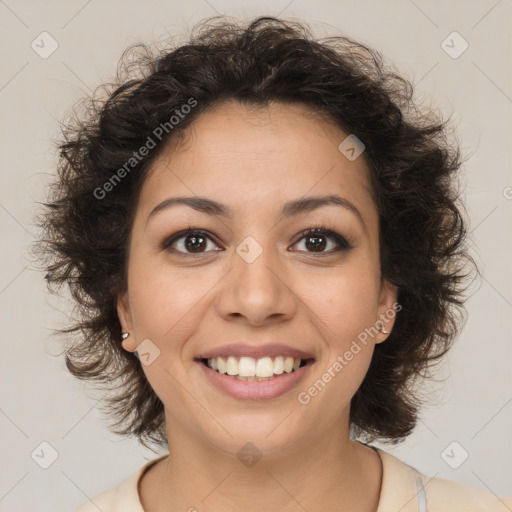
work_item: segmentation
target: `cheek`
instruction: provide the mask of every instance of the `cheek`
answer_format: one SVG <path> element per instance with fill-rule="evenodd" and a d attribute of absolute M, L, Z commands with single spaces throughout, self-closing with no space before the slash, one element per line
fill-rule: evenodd
<path fill-rule="evenodd" d="M 375 282 L 370 273 L 341 273 L 335 278 L 326 279 L 322 287 L 322 280 L 315 280 L 316 286 L 313 291 L 310 285 L 305 289 L 306 305 L 311 310 L 324 354 L 318 364 L 315 373 L 301 391 L 298 398 L 301 404 L 311 404 L 326 422 L 335 421 L 341 412 L 345 411 L 364 378 L 368 370 L 372 358 L 374 345 L 370 328 L 376 320 L 378 295 Z"/>
<path fill-rule="evenodd" d="M 313 317 L 319 318 L 318 325 L 332 350 L 343 350 L 362 332 L 377 320 L 378 302 L 378 286 L 370 272 L 356 272 L 351 268 L 347 267 L 338 273 L 331 272 L 323 278 L 318 278 L 313 281 L 315 285 L 311 287 L 311 280 L 303 283 L 301 295 L 305 304 L 314 313 Z"/>
<path fill-rule="evenodd" d="M 374 345 L 372 341 L 374 334 L 370 329 L 377 319 L 378 289 L 377 278 L 368 266 L 363 265 L 359 266 L 355 265 L 339 268 L 339 272 L 331 272 L 323 278 L 314 280 L 315 286 L 311 288 L 311 281 L 302 283 L 304 302 L 311 311 L 324 353 L 323 361 L 319 361 L 318 370 L 313 379 L 311 393 L 305 390 L 309 397 L 314 397 L 316 392 L 323 397 L 316 401 L 316 406 L 329 402 L 346 405 L 359 387 L 367 372 L 372 358 Z M 317 385 L 319 379 L 324 383 Z M 326 389 L 320 392 L 324 385 Z M 337 415 L 336 410 L 331 413 Z"/>
<path fill-rule="evenodd" d="M 149 264 L 149 257 L 144 265 L 144 257 L 132 261 L 132 271 L 130 275 L 130 285 L 131 303 L 134 320 L 135 328 L 140 336 L 161 340 L 178 339 L 187 333 L 187 325 L 193 322 L 197 322 L 197 311 L 201 309 L 200 303 L 212 286 L 208 282 L 207 275 L 197 273 L 196 277 L 188 271 L 188 275 L 178 270 L 171 271 L 169 267 L 153 260 Z"/>
<path fill-rule="evenodd" d="M 181 411 L 188 411 L 190 396 L 179 382 L 183 382 L 188 378 L 184 363 L 190 364 L 186 359 L 185 349 L 187 340 L 191 338 L 197 330 L 205 313 L 202 300 L 207 301 L 206 293 L 212 288 L 213 283 L 209 284 L 207 276 L 197 273 L 197 277 L 187 276 L 154 261 L 150 263 L 139 256 L 137 260 L 133 258 L 130 279 L 130 299 L 135 329 L 139 343 L 146 339 L 151 340 L 157 347 L 158 356 L 148 365 L 143 365 L 143 370 L 151 387 L 166 407 L 174 413 Z M 184 417 L 180 420 L 185 423 L 188 419 Z"/>

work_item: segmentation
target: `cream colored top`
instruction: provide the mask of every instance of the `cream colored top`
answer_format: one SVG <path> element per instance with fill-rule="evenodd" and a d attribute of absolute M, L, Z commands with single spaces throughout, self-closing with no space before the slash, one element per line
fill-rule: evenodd
<path fill-rule="evenodd" d="M 393 456 L 373 446 L 381 457 L 383 468 L 381 491 L 377 512 L 510 512 L 512 508 L 512 497 L 505 498 L 498 497 L 489 491 L 440 478 L 430 478 L 420 473 Z M 142 476 L 149 467 L 168 455 L 148 462 L 134 474 L 116 487 L 102 493 L 77 508 L 73 512 L 141 512 L 145 512 L 141 505 L 138 486 Z"/>

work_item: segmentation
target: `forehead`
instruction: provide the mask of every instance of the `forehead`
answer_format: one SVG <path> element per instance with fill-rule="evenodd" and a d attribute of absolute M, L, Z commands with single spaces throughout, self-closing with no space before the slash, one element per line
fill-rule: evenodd
<path fill-rule="evenodd" d="M 229 100 L 198 116 L 184 132 L 184 136 L 171 141 L 154 162 L 141 192 L 141 203 L 146 211 L 169 196 L 188 195 L 208 196 L 218 201 L 232 204 L 234 209 L 247 207 L 247 202 L 260 206 L 267 206 L 304 196 L 336 193 L 348 198 L 363 210 L 373 207 L 366 163 L 362 157 L 351 161 L 340 151 L 339 146 L 348 136 L 339 127 L 321 117 L 309 107 L 301 104 L 272 103 L 267 107 L 243 104 Z"/>

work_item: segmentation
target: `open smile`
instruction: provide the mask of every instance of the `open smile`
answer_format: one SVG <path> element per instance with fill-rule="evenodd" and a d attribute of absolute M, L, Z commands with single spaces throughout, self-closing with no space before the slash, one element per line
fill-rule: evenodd
<path fill-rule="evenodd" d="M 274 358 L 266 357 L 257 359 L 246 357 L 236 358 L 231 356 L 227 358 L 195 359 L 206 378 L 218 389 L 234 398 L 246 400 L 261 400 L 275 398 L 289 391 L 301 381 L 314 363 L 314 359 L 302 359 L 280 356 Z"/>

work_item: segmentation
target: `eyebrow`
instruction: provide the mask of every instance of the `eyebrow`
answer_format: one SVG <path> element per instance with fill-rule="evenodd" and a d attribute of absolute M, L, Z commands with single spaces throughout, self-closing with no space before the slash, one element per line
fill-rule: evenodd
<path fill-rule="evenodd" d="M 313 196 L 290 201 L 284 204 L 280 213 L 280 217 L 288 218 L 310 212 L 324 206 L 333 205 L 341 207 L 353 213 L 359 220 L 367 232 L 367 227 L 361 214 L 354 204 L 347 199 L 336 195 L 328 195 L 326 196 Z M 203 197 L 175 197 L 166 199 L 153 208 L 147 219 L 146 224 L 153 217 L 164 210 L 176 205 L 185 205 L 199 212 L 218 217 L 233 218 L 234 214 L 233 210 L 229 207 L 216 201 Z"/>

